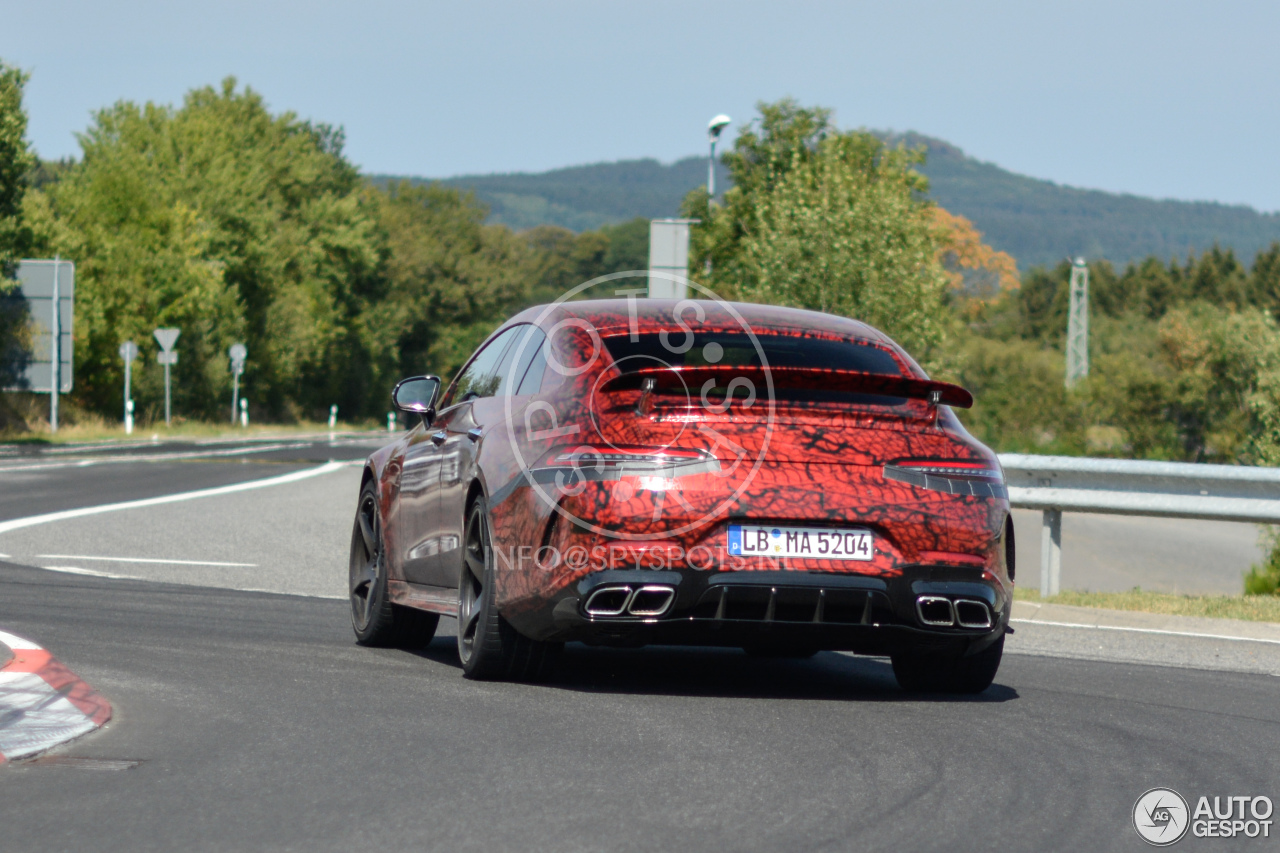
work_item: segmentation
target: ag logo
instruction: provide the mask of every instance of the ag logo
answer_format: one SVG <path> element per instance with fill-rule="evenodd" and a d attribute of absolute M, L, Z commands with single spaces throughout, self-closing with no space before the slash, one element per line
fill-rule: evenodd
<path fill-rule="evenodd" d="M 1134 828 L 1143 840 L 1155 846 L 1167 846 L 1179 841 L 1186 833 L 1190 823 L 1187 803 L 1178 792 L 1165 788 L 1154 788 L 1144 793 L 1135 803 L 1132 816 Z"/>

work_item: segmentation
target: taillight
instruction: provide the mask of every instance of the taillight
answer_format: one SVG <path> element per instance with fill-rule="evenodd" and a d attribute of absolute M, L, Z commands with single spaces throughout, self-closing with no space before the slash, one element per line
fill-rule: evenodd
<path fill-rule="evenodd" d="M 914 486 L 953 494 L 1008 499 L 1002 472 L 999 467 L 986 462 L 966 460 L 901 460 L 883 465 L 884 478 L 907 483 Z"/>
<path fill-rule="evenodd" d="M 693 450 L 639 446 L 603 447 L 588 445 L 581 445 L 576 447 L 555 449 L 549 454 L 544 464 L 557 466 L 584 467 L 616 465 L 664 466 L 702 460 L 706 454 Z"/>
<path fill-rule="evenodd" d="M 554 483 L 562 487 L 572 487 L 584 481 L 615 480 L 623 476 L 653 476 L 669 478 L 719 471 L 719 461 L 706 451 L 646 446 L 608 446 L 580 445 L 553 449 L 532 472 L 535 482 Z"/>

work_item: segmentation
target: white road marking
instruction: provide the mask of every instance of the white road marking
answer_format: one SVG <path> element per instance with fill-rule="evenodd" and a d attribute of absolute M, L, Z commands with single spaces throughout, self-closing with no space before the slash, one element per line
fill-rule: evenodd
<path fill-rule="evenodd" d="M 320 466 L 280 476 L 226 486 L 139 500 L 74 509 L 0 522 L 0 534 L 21 528 L 108 512 L 140 508 L 235 493 L 291 483 L 334 472 L 352 463 L 332 461 Z"/>
<path fill-rule="evenodd" d="M 71 566 L 42 566 L 35 568 L 40 568 L 51 571 L 62 573 L 114 579 L 137 579 L 130 576 L 111 573 Z"/>
<path fill-rule="evenodd" d="M 253 564 L 233 562 L 199 561 L 191 560 L 97 556 L 48 555 L 36 555 L 37 559 L 104 561 L 141 564 L 191 565 L 196 566 L 229 567 L 257 567 L 257 564 Z"/>
<path fill-rule="evenodd" d="M 0 643 L 8 647 L 12 650 L 43 650 L 41 646 L 23 638 L 10 634 L 6 632 L 0 631 Z"/>
<path fill-rule="evenodd" d="M 1280 640 L 1276 639 L 1246 637 L 1161 629 L 1156 629 L 1076 623 L 1068 623 L 1044 620 L 1026 619 L 1010 619 L 1011 622 L 1023 623 L 1029 625 L 1041 625 L 1070 628 L 1119 631 L 1172 636 L 1178 636 L 1244 642 L 1250 642 L 1274 644 L 1280 645 Z"/>
<path fill-rule="evenodd" d="M 11 559 L 10 555 L 0 553 L 0 560 L 7 560 Z"/>

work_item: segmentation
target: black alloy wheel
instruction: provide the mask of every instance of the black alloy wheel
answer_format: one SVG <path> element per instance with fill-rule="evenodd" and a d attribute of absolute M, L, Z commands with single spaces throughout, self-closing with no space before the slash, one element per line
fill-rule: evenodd
<path fill-rule="evenodd" d="M 362 488 L 354 524 L 350 551 L 349 582 L 352 623 L 358 644 L 370 646 L 398 646 L 409 648 L 425 646 L 434 636 L 439 620 L 439 615 L 392 604 L 389 599 L 381 520 L 376 491 L 372 482 Z"/>
<path fill-rule="evenodd" d="M 479 496 L 469 508 L 465 530 L 462 565 L 459 580 L 457 647 L 464 674 L 468 678 L 486 680 L 540 681 L 548 677 L 563 644 L 531 640 L 514 629 L 496 610 L 494 581 L 495 563 L 485 498 Z"/>

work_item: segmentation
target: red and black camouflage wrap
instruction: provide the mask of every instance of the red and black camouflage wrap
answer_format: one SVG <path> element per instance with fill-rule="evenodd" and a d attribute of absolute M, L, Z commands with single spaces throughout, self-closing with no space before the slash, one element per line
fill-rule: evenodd
<path fill-rule="evenodd" d="M 530 309 L 503 326 L 533 322 L 549 336 L 548 366 L 538 393 L 504 399 L 501 416 L 485 424 L 475 459 L 474 486 L 488 497 L 496 567 L 496 602 L 501 613 L 523 628 L 542 618 L 586 576 L 604 569 L 676 569 L 711 573 L 780 571 L 897 579 L 913 566 L 950 567 L 956 577 L 973 575 L 994 587 L 1003 605 L 1013 589 L 1005 552 L 1009 507 L 1003 495 L 954 494 L 885 477 L 884 466 L 905 460 L 976 463 L 999 472 L 995 455 L 966 432 L 949 407 L 914 398 L 897 405 L 841 405 L 775 400 L 768 387 L 758 389 L 752 406 L 710 404 L 692 387 L 690 394 L 647 398 L 643 390 L 614 381 L 620 373 L 603 341 L 615 336 L 666 333 L 677 343 L 687 332 L 752 331 L 860 342 L 889 351 L 906 377 L 929 380 L 918 364 L 883 333 L 857 321 L 796 309 L 702 301 L 622 299 L 566 303 Z M 876 536 L 872 560 L 786 560 L 728 555 L 726 545 L 729 522 L 870 528 Z M 657 448 L 701 452 L 714 468 L 668 477 L 633 475 L 579 482 L 571 489 L 557 489 L 547 460 L 580 447 Z M 388 540 L 395 540 L 396 445 L 372 457 L 370 473 L 379 479 Z M 444 509 L 462 516 L 465 506 Z"/>

